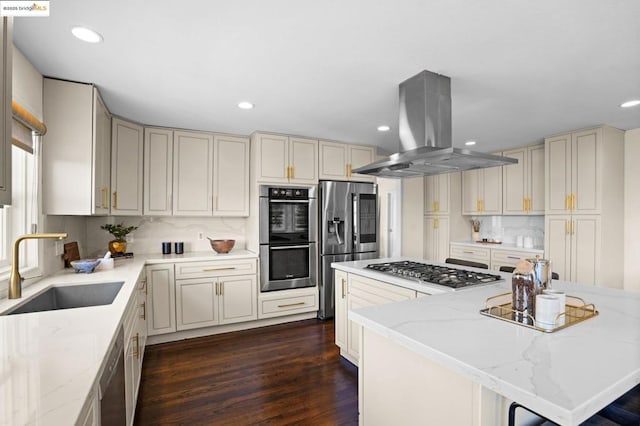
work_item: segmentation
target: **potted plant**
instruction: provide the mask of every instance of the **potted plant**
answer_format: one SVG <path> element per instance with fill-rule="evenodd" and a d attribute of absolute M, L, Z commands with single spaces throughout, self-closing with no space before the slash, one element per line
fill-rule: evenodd
<path fill-rule="evenodd" d="M 109 242 L 109 251 L 112 253 L 124 253 L 126 250 L 126 235 L 127 235 L 138 228 L 137 226 L 126 226 L 122 223 L 118 224 L 105 224 L 100 227 L 113 235 L 114 239 Z"/>

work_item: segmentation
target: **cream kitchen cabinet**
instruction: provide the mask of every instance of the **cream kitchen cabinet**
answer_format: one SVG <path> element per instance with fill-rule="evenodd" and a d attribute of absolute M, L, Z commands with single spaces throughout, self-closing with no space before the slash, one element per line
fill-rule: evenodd
<path fill-rule="evenodd" d="M 271 292 L 259 293 L 258 300 L 259 305 L 258 318 L 262 319 L 293 315 L 313 312 L 318 310 L 318 291 L 317 287 L 309 287 Z"/>
<path fill-rule="evenodd" d="M 601 269 L 607 266 L 602 264 L 601 235 L 601 219 L 599 215 L 546 215 L 545 220 L 545 252 L 552 263 L 553 270 L 558 273 L 563 280 L 593 285 L 602 281 L 601 274 Z"/>
<path fill-rule="evenodd" d="M 449 214 L 449 208 L 450 174 L 441 174 L 437 175 L 426 176 L 424 181 L 425 189 L 425 197 L 424 214 Z"/>
<path fill-rule="evenodd" d="M 319 155 L 320 179 L 335 180 L 342 180 L 374 182 L 376 177 L 354 173 L 353 174 L 352 170 L 373 162 L 375 158 L 375 151 L 373 147 L 358 145 L 345 144 L 336 142 L 323 141 L 319 141 Z"/>
<path fill-rule="evenodd" d="M 502 167 L 492 167 L 490 168 L 462 171 L 462 215 L 498 215 L 502 214 Z"/>
<path fill-rule="evenodd" d="M 159 264 L 146 266 L 146 313 L 147 333 L 149 336 L 175 332 L 177 331 L 176 325 L 175 280 L 174 264 Z"/>
<path fill-rule="evenodd" d="M 450 242 L 449 229 L 449 216 L 437 216 L 425 215 L 424 234 L 424 242 L 423 247 L 424 249 L 423 258 L 439 262 L 444 262 L 447 257 L 449 257 L 449 246 Z"/>
<path fill-rule="evenodd" d="M 111 215 L 118 216 L 129 216 L 142 215 L 143 211 L 143 127 L 134 123 L 118 118 L 113 118 L 112 127 L 111 156 L 112 160 L 111 169 Z"/>
<path fill-rule="evenodd" d="M 543 253 L 539 251 L 529 251 L 517 249 L 518 250 L 512 249 L 492 248 L 491 251 L 491 260 L 490 269 L 495 270 L 499 270 L 501 266 L 511 267 L 515 267 L 516 263 L 521 259 L 534 259 L 536 256 L 543 257 Z"/>
<path fill-rule="evenodd" d="M 240 260 L 176 263 L 176 302 L 177 330 L 183 330 L 255 320 L 257 319 L 257 282 L 256 275 L 257 267 L 255 259 Z"/>
<path fill-rule="evenodd" d="M 545 252 L 562 279 L 574 282 L 589 284 L 599 283 L 604 286 L 615 288 L 623 288 L 623 244 L 624 240 L 623 217 L 624 204 L 623 189 L 624 147 L 624 131 L 606 126 L 593 128 L 545 138 Z"/>
<path fill-rule="evenodd" d="M 450 245 L 450 257 L 453 258 L 475 262 L 483 263 L 490 267 L 491 255 L 491 249 L 480 245 L 471 247 L 467 245 L 464 245 L 452 243 Z"/>
<path fill-rule="evenodd" d="M 306 184 L 318 184 L 318 141 L 314 139 L 282 135 L 255 133 L 252 137 L 252 144 L 253 168 L 256 172 L 256 180 L 260 182 Z"/>
<path fill-rule="evenodd" d="M 503 166 L 503 215 L 525 215 L 530 214 L 541 215 L 545 213 L 544 181 L 545 171 L 545 155 L 544 144 L 529 146 L 503 152 L 503 156 L 518 159 L 518 164 Z"/>
<path fill-rule="evenodd" d="M 515 266 L 518 260 L 525 258 L 534 258 L 537 256 L 544 257 L 544 251 L 534 249 L 530 250 L 512 247 L 503 247 L 499 245 L 491 246 L 479 244 L 473 245 L 469 243 L 452 242 L 450 245 L 450 257 L 465 260 L 482 263 L 486 264 L 491 270 L 498 270 L 502 266 Z"/>
<path fill-rule="evenodd" d="M 213 194 L 214 198 L 213 211 L 213 216 L 223 216 L 227 217 L 234 216 L 249 216 L 249 174 L 250 144 L 248 138 L 242 137 L 216 134 L 214 138 L 213 167 Z"/>
<path fill-rule="evenodd" d="M 111 147 L 111 117 L 94 85 L 45 78 L 43 91 L 44 101 L 44 114 L 46 118 L 47 132 L 43 138 L 42 148 L 44 213 L 54 215 L 109 215 Z M 69 188 L 73 182 L 73 191 Z"/>
<path fill-rule="evenodd" d="M 376 305 L 417 298 L 417 291 L 408 289 L 357 275 L 334 270 L 335 276 L 335 300 L 340 302 L 336 302 L 335 321 L 336 332 L 341 329 L 340 333 L 336 333 L 336 345 L 340 347 L 340 354 L 357 366 L 359 361 L 359 351 L 361 326 L 348 320 L 348 311 L 372 305 Z"/>
<path fill-rule="evenodd" d="M 126 310 L 123 322 L 124 335 L 125 377 L 126 425 L 132 425 L 135 414 L 136 405 L 141 378 L 142 365 L 146 341 L 146 309 L 145 305 L 146 277 L 140 277 L 137 283 L 138 291 L 133 294 Z"/>
<path fill-rule="evenodd" d="M 144 192 L 143 214 L 154 216 L 171 216 L 173 212 L 172 190 L 173 186 L 173 142 L 174 134 L 173 130 L 167 129 L 146 127 L 144 131 Z"/>
<path fill-rule="evenodd" d="M 0 17 L 0 82 L 2 82 L 2 89 L 0 92 L 0 206 L 11 204 L 12 194 L 11 186 L 12 170 L 11 165 L 12 139 L 11 135 L 12 121 L 12 68 L 13 62 L 12 57 L 13 45 L 12 36 L 13 18 L 9 17 Z"/>
<path fill-rule="evenodd" d="M 175 131 L 173 149 L 173 216 L 211 216 L 213 208 L 213 135 L 208 133 Z"/>

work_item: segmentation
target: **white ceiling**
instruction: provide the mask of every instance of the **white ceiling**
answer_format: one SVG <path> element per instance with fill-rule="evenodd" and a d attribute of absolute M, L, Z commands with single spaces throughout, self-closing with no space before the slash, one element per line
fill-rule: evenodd
<path fill-rule="evenodd" d="M 355 143 L 374 144 L 394 153 L 397 149 L 397 85 L 425 68 L 452 77 L 453 128 L 454 146 L 461 147 L 466 139 L 478 140 L 477 151 L 491 151 L 541 140 L 545 135 L 605 123 L 624 129 L 640 127 L 640 108 L 620 109 L 620 102 L 640 97 L 640 0 L 236 0 L 230 1 L 54 0 L 49 18 L 15 18 L 15 44 L 43 75 L 97 84 L 111 112 L 147 124 L 245 134 L 260 130 L 311 136 Z M 88 26 L 103 34 L 104 44 L 92 45 L 76 40 L 69 30 L 76 25 Z M 235 105 L 243 99 L 257 104 L 252 111 L 239 110 Z M 390 124 L 393 129 L 385 134 L 375 131 L 379 124 Z"/>

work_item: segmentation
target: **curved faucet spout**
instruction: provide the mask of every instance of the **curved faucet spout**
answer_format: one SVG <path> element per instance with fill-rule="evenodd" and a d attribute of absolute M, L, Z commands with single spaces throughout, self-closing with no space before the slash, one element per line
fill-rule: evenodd
<path fill-rule="evenodd" d="M 9 280 L 8 297 L 10 299 L 14 299 L 21 298 L 22 283 L 23 279 L 19 272 L 19 245 L 23 240 L 32 239 L 57 239 L 62 240 L 68 237 L 68 233 L 36 233 L 34 234 L 29 234 L 18 237 L 13 244 L 13 249 L 11 271 Z"/>

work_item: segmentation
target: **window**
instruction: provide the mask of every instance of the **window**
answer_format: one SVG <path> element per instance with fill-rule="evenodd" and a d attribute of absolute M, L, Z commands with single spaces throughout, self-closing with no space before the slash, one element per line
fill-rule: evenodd
<path fill-rule="evenodd" d="M 14 145 L 12 149 L 12 205 L 0 208 L 0 275 L 9 274 L 12 258 L 12 243 L 19 236 L 33 232 L 37 225 L 38 211 L 36 177 L 36 158 L 32 153 Z M 20 270 L 38 268 L 38 240 L 28 240 L 21 243 L 20 248 Z"/>

